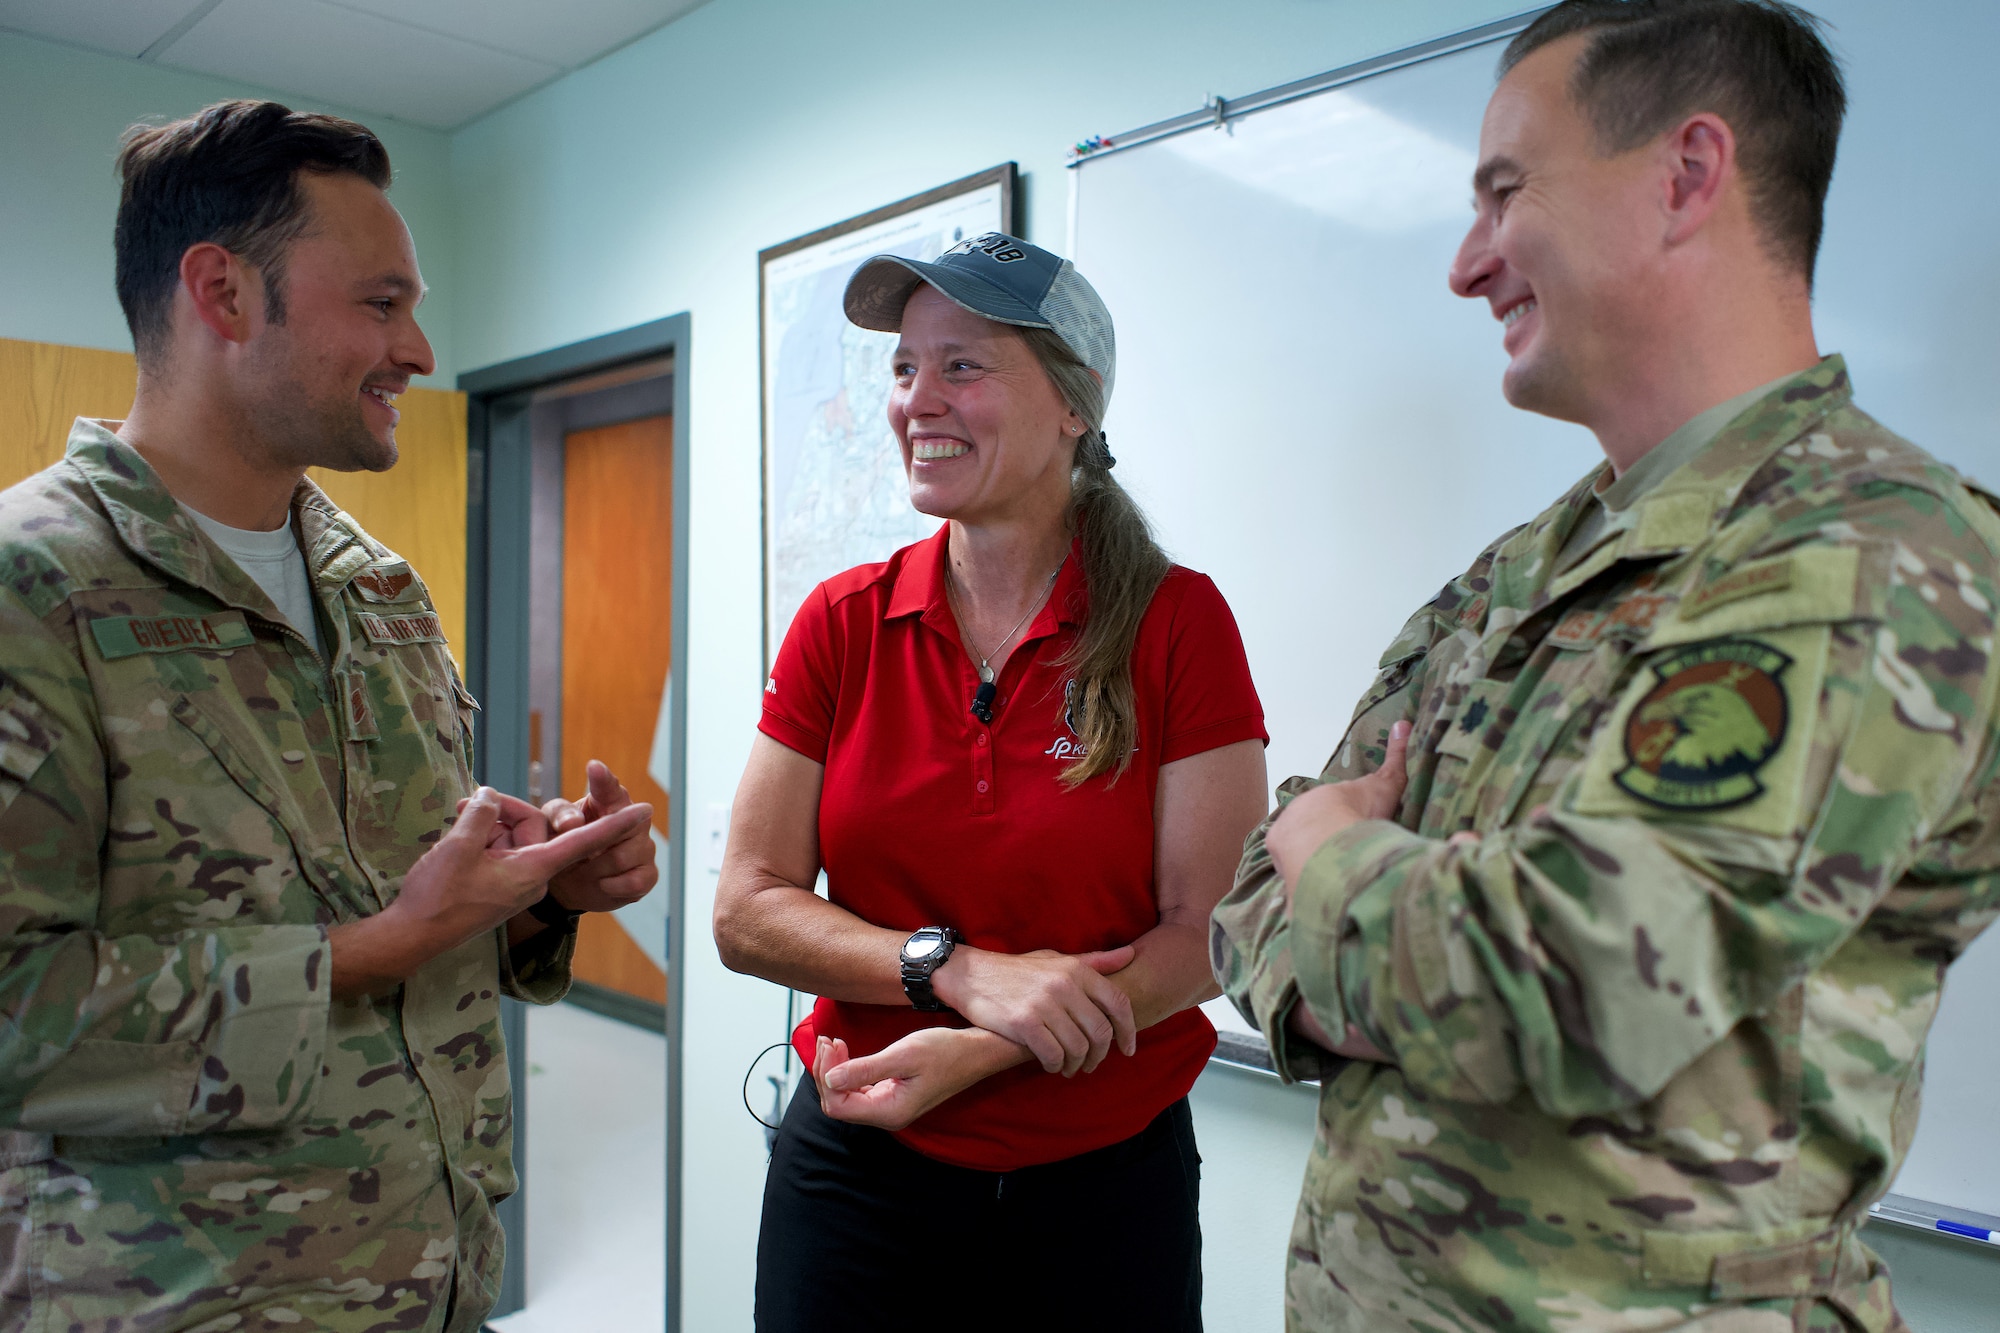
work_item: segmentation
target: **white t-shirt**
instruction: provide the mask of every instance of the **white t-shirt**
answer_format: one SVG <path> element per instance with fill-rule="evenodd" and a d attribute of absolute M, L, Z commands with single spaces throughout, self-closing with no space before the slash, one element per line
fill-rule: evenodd
<path fill-rule="evenodd" d="M 306 561 L 289 525 L 270 531 L 246 530 L 227 526 L 182 504 L 183 510 L 267 595 L 290 624 L 307 638 L 317 652 L 324 653 L 317 625 Z"/>

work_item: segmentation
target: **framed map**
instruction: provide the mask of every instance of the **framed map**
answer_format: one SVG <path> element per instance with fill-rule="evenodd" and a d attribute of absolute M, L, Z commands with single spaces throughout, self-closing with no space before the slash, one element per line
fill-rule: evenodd
<path fill-rule="evenodd" d="M 851 566 L 879 560 L 935 531 L 938 521 L 911 508 L 900 453 L 886 417 L 895 334 L 859 329 L 845 319 L 841 297 L 850 275 L 863 260 L 880 252 L 929 261 L 962 239 L 989 231 L 1014 232 L 1017 166 L 1008 163 L 759 252 L 764 497 L 765 667 L 767 671 L 798 607 L 820 581 Z"/>

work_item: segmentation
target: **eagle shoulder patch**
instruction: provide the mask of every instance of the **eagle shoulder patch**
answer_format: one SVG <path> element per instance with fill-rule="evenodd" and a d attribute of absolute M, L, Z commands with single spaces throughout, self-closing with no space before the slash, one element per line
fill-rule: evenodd
<path fill-rule="evenodd" d="M 1783 675 L 1794 659 L 1773 647 L 1746 639 L 1719 639 L 1692 645 L 1650 663 L 1656 683 L 1627 715 L 1622 739 L 1625 764 L 1612 778 L 1630 796 L 1654 806 L 1689 812 L 1727 809 L 1754 800 L 1766 790 L 1758 774 L 1781 750 L 1791 723 Z"/>

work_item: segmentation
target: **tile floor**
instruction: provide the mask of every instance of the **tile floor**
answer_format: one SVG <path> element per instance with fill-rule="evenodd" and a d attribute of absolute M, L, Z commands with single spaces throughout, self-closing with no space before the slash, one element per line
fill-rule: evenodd
<path fill-rule="evenodd" d="M 489 1323 L 494 1333 L 656 1333 L 664 1329 L 664 1150 L 665 1038 L 566 1004 L 528 1011 L 528 1127 L 526 1139 L 528 1262 L 526 1307 Z"/>

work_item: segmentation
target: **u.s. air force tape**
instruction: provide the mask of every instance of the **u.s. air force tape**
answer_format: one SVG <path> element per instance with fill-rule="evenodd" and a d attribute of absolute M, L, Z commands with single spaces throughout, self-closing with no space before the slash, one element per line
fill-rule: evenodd
<path fill-rule="evenodd" d="M 359 611 L 357 618 L 370 644 L 390 646 L 419 643 L 446 643 L 439 617 L 433 613 L 388 616 Z"/>

